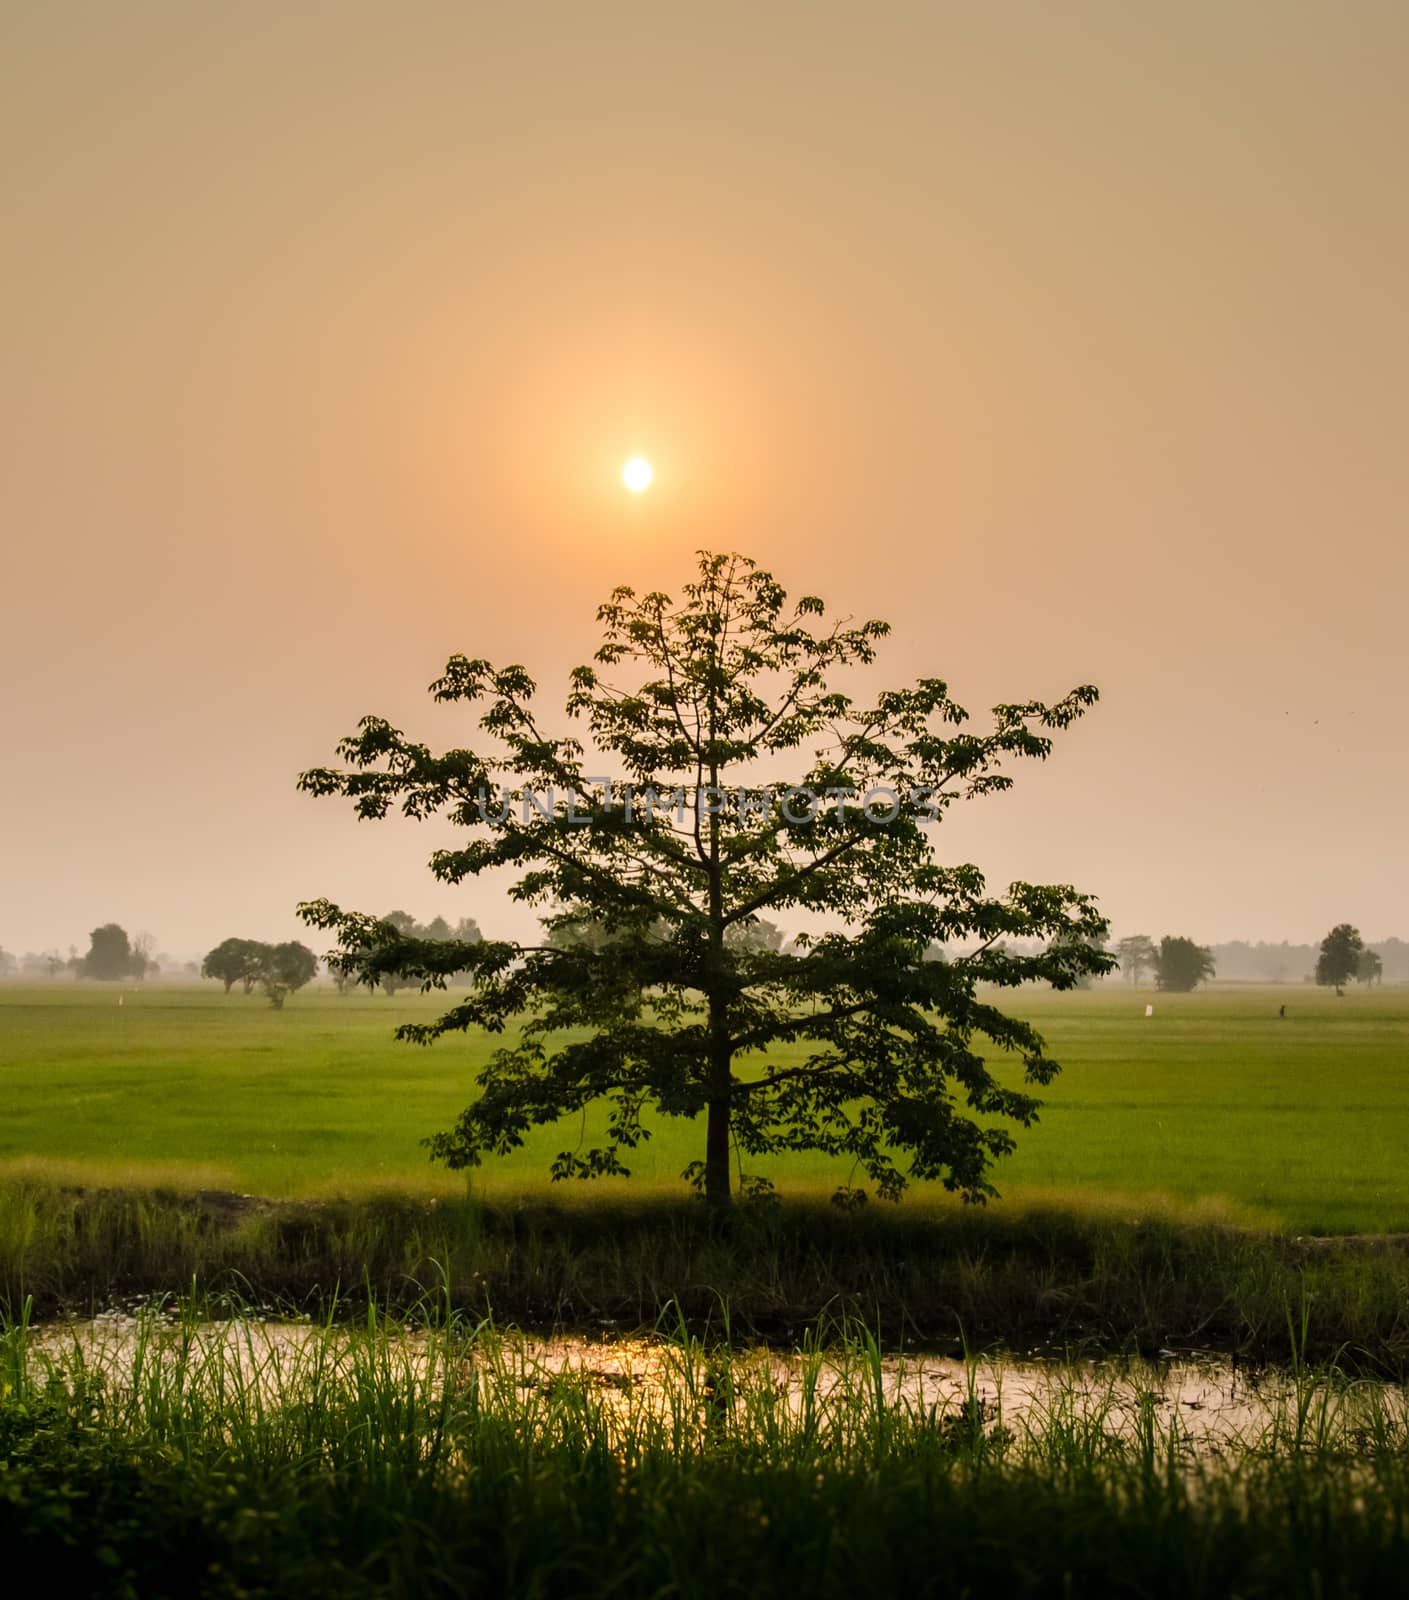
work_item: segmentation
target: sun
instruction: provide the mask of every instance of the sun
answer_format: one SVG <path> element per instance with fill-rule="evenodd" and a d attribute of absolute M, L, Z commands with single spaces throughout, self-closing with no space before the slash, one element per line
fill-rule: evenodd
<path fill-rule="evenodd" d="M 653 480 L 654 473 L 651 464 L 642 457 L 637 456 L 628 460 L 622 470 L 622 479 L 627 488 L 634 493 L 642 493 L 649 487 Z"/>

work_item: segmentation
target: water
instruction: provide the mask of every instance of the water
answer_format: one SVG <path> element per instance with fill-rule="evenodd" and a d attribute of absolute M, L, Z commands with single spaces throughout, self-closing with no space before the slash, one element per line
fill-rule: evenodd
<path fill-rule="evenodd" d="M 1409 1425 L 1409 1400 L 1400 1386 L 1341 1377 L 1255 1370 L 1214 1359 L 1147 1361 L 960 1360 L 937 1354 L 880 1355 L 857 1344 L 793 1353 L 764 1348 L 724 1355 L 693 1344 L 637 1337 L 528 1337 L 488 1330 L 449 1336 L 382 1325 L 370 1330 L 250 1319 L 198 1323 L 114 1314 L 30 1332 L 27 1359 L 70 1376 L 81 1373 L 109 1387 L 133 1393 L 163 1382 L 239 1388 L 262 1403 L 289 1403 L 328 1383 L 439 1394 L 447 1381 L 511 1399 L 515 1406 L 575 1391 L 592 1397 L 624 1423 L 643 1414 L 707 1428 L 729 1413 L 736 1420 L 814 1415 L 824 1426 L 879 1407 L 944 1426 L 959 1424 L 1035 1437 L 1054 1427 L 1127 1441 L 1152 1434 L 1198 1453 L 1354 1440 L 1367 1429 Z"/>

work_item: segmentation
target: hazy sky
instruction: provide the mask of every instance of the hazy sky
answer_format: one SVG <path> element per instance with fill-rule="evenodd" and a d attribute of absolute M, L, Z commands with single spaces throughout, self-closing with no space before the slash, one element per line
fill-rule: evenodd
<path fill-rule="evenodd" d="M 364 711 L 384 712 L 439 744 L 465 742 L 463 712 L 430 707 L 423 689 L 453 649 L 526 662 L 549 687 L 594 647 L 594 606 L 616 582 L 673 587 L 700 545 L 750 552 L 788 584 L 896 625 L 875 682 L 938 673 L 970 707 L 1099 683 L 1103 704 L 1015 789 L 945 824 L 946 855 L 1097 892 L 1119 931 L 1305 939 L 1346 918 L 1372 937 L 1409 933 L 1407 583 L 1409 5 L 1391 3 L 1207 3 L 491 4 L 0 0 L 0 668 L 4 688 L 0 946 L 65 948 L 110 918 L 194 954 L 228 934 L 292 937 L 294 902 L 321 893 L 363 909 L 476 915 L 488 929 L 526 930 L 491 890 L 442 891 L 423 870 L 433 831 L 363 825 L 293 787 Z M 636 451 L 655 462 L 654 489 L 629 497 L 617 473 Z"/>

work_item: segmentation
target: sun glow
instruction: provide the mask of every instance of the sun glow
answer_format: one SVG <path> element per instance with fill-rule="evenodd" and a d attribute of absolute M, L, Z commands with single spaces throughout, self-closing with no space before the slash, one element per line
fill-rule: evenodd
<path fill-rule="evenodd" d="M 628 489 L 634 493 L 642 493 L 650 486 L 654 475 L 650 462 L 641 457 L 634 457 L 626 462 L 622 470 L 622 479 Z"/>

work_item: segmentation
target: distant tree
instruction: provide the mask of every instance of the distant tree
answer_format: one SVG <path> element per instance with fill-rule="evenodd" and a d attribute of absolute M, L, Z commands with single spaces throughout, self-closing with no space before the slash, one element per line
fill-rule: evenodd
<path fill-rule="evenodd" d="M 1115 951 L 1121 970 L 1132 985 L 1138 986 L 1144 974 L 1154 969 L 1159 955 L 1154 942 L 1148 935 L 1141 934 L 1126 937 L 1117 942 Z"/>
<path fill-rule="evenodd" d="M 1367 987 L 1383 981 L 1383 962 L 1381 956 L 1370 948 L 1365 948 L 1359 957 L 1356 976 L 1358 981 L 1365 983 Z"/>
<path fill-rule="evenodd" d="M 382 920 L 399 932 L 403 937 L 414 938 L 417 925 L 415 918 L 403 910 L 392 910 Z M 386 994 L 395 995 L 402 987 L 419 987 L 419 980 L 409 979 L 400 973 L 391 971 L 381 974 L 381 987 Z"/>
<path fill-rule="evenodd" d="M 0 947 L 0 978 L 9 978 L 17 975 L 19 964 L 17 958 Z"/>
<path fill-rule="evenodd" d="M 1216 969 L 1211 951 L 1186 937 L 1164 936 L 1161 940 L 1155 959 L 1155 977 L 1159 989 L 1174 992 L 1185 992 L 1193 990 L 1199 982 L 1213 977 Z"/>
<path fill-rule="evenodd" d="M 1057 1071 L 1035 1029 L 996 1007 L 985 988 L 1046 981 L 1062 988 L 1113 963 L 1084 944 L 1049 945 L 1064 930 L 1102 937 L 1107 927 L 1091 899 L 1069 887 L 1019 883 L 992 897 L 976 867 L 939 862 L 931 834 L 951 805 L 1009 787 L 1008 760 L 1047 757 L 1053 739 L 1097 699 L 1088 685 L 1051 704 L 1034 701 L 994 707 L 992 726 L 977 730 L 934 676 L 857 701 L 847 690 L 888 626 L 823 621 L 824 602 L 809 594 L 791 603 L 775 580 L 743 557 L 704 553 L 680 600 L 618 588 L 598 614 L 605 636 L 594 663 L 573 670 L 566 714 L 583 720 L 597 753 L 586 766 L 583 741 L 542 728 L 528 671 L 455 656 L 432 691 L 439 702 L 480 703 L 481 748 L 436 753 L 372 716 L 338 746 L 344 767 L 304 773 L 305 791 L 348 798 L 362 817 L 444 818 L 472 833 L 459 848 L 437 850 L 431 868 L 444 884 L 511 867 L 519 901 L 567 908 L 548 920 L 548 941 L 445 945 L 407 939 L 389 924 L 317 900 L 300 908 L 308 923 L 339 935 L 339 960 L 370 984 L 390 969 L 442 987 L 447 974 L 471 967 L 473 990 L 437 1020 L 403 1024 L 398 1036 L 424 1044 L 452 1030 L 516 1027 L 483 1064 L 472 1103 L 430 1149 L 457 1169 L 520 1147 L 531 1132 L 606 1100 L 605 1138 L 558 1154 L 554 1178 L 625 1174 L 624 1156 L 650 1136 L 649 1116 L 702 1117 L 702 1158 L 685 1170 L 715 1208 L 731 1204 L 734 1159 L 814 1150 L 869 1177 L 881 1197 L 896 1198 L 910 1180 L 934 1180 L 974 1201 L 992 1193 L 991 1168 L 1038 1113 L 1033 1092 Z M 836 925 L 792 956 L 731 946 L 731 926 L 794 909 L 829 916 Z M 586 907 L 608 938 L 564 949 L 561 936 Z M 600 758 L 616 759 L 632 793 L 607 792 L 589 775 Z M 1015 959 L 994 949 L 1001 936 L 1042 940 L 1043 954 Z M 979 946 L 948 964 L 922 959 L 930 943 Z M 994 1072 L 987 1041 L 1014 1069 Z M 847 1183 L 836 1198 L 851 1205 L 859 1192 Z"/>
<path fill-rule="evenodd" d="M 565 915 L 543 920 L 548 948 L 558 952 L 578 952 L 599 953 L 611 943 L 613 935 L 604 923 L 584 912 L 571 916 Z M 627 936 L 623 931 L 618 937 L 623 938 Z"/>
<path fill-rule="evenodd" d="M 222 981 L 227 995 L 236 982 L 242 984 L 245 994 L 250 993 L 254 985 L 261 980 L 263 955 L 267 947 L 257 941 L 232 937 L 224 940 L 207 954 L 201 966 L 200 976 Z"/>
<path fill-rule="evenodd" d="M 766 953 L 781 951 L 785 939 L 782 931 L 773 922 L 758 918 L 729 925 L 725 933 L 725 943 L 731 949 L 742 952 Z"/>
<path fill-rule="evenodd" d="M 426 924 L 419 924 L 410 913 L 398 909 L 387 913 L 381 920 L 405 938 L 422 942 L 479 944 L 483 937 L 475 918 L 461 918 L 454 928 L 439 914 Z M 379 983 L 385 994 L 393 995 L 403 988 L 420 988 L 421 977 L 388 971 L 381 975 Z M 330 973 L 340 994 L 356 986 L 356 980 L 349 980 L 334 967 L 330 967 Z"/>
<path fill-rule="evenodd" d="M 1054 947 L 1069 947 L 1079 944 L 1104 956 L 1109 955 L 1103 939 L 1073 931 L 1060 933 L 1053 943 Z M 1073 986 L 1081 990 L 1091 990 L 1095 975 L 1105 976 L 1100 968 L 1083 972 Z M 1062 984 L 1063 989 L 1069 985 Z"/>
<path fill-rule="evenodd" d="M 67 961 L 57 950 L 50 949 L 42 952 L 26 952 L 20 961 L 20 972 L 24 977 L 53 979 L 66 969 L 76 973 L 79 965 L 76 953 Z"/>
<path fill-rule="evenodd" d="M 550 950 L 586 950 L 594 955 L 600 950 L 605 950 L 613 937 L 605 924 L 585 915 L 581 917 L 561 917 L 554 921 L 544 916 L 544 938 Z"/>
<path fill-rule="evenodd" d="M 1358 975 L 1360 960 L 1365 951 L 1364 943 L 1358 930 L 1347 922 L 1334 927 L 1321 943 L 1315 971 L 1315 978 L 1318 985 L 1334 987 L 1337 996 L 1343 996 L 1345 984 Z"/>
<path fill-rule="evenodd" d="M 112 923 L 97 928 L 90 934 L 90 950 L 77 962 L 76 971 L 79 977 L 103 981 L 111 981 L 144 976 L 146 969 L 146 956 L 134 950 L 128 935 L 120 925 Z"/>
<path fill-rule="evenodd" d="M 131 942 L 134 968 L 133 975 L 139 979 L 157 975 L 161 969 L 155 957 L 156 939 L 150 932 L 140 931 Z"/>
<path fill-rule="evenodd" d="M 261 960 L 260 981 L 264 991 L 276 1009 L 282 1008 L 287 995 L 306 985 L 317 974 L 318 962 L 313 952 L 299 941 L 290 941 L 272 946 L 265 946 Z"/>
<path fill-rule="evenodd" d="M 641 936 L 643 931 L 613 927 L 593 913 L 589 907 L 580 904 L 565 908 L 542 919 L 547 947 L 555 951 L 599 954 L 609 947 L 631 941 Z M 644 936 L 655 941 L 664 941 L 669 939 L 669 925 L 662 919 L 655 919 L 644 932 Z"/>
<path fill-rule="evenodd" d="M 1398 982 L 1409 982 L 1409 943 L 1397 937 L 1392 937 L 1378 943 L 1374 948 L 1381 957 L 1383 966 L 1381 981 Z"/>

